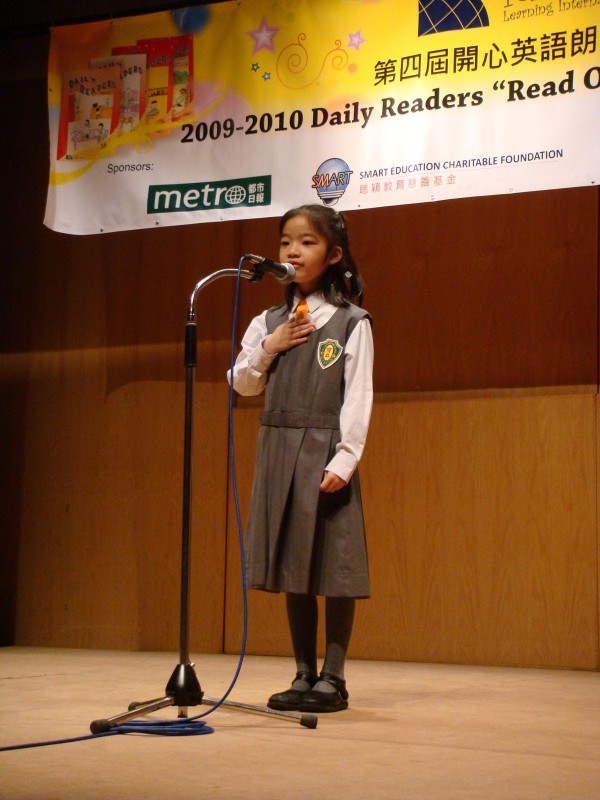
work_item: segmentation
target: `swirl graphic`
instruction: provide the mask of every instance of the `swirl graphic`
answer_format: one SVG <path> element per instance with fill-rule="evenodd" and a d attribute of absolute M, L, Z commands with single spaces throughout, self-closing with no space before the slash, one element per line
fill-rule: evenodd
<path fill-rule="evenodd" d="M 336 70 L 344 69 L 348 63 L 348 54 L 341 46 L 341 40 L 335 40 L 333 49 L 327 52 L 323 58 L 316 74 L 311 74 L 309 70 L 310 64 L 310 55 L 303 43 L 307 37 L 304 33 L 300 33 L 296 41 L 283 48 L 276 62 L 276 70 L 279 80 L 286 88 L 298 90 L 304 89 L 317 81 L 325 69 L 327 65 Z"/>

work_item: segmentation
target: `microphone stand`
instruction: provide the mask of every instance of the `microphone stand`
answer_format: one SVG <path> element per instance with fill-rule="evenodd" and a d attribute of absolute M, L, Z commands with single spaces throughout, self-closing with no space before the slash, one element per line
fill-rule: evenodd
<path fill-rule="evenodd" d="M 227 268 L 219 270 L 200 280 L 194 288 L 190 298 L 186 327 L 184 361 L 186 369 L 185 394 L 182 537 L 181 550 L 180 639 L 179 661 L 167 683 L 163 697 L 143 702 L 132 702 L 127 711 L 105 719 L 94 720 L 90 726 L 92 734 L 104 733 L 116 726 L 129 720 L 171 706 L 178 706 L 178 718 L 187 718 L 188 707 L 203 704 L 212 706 L 219 705 L 290 720 L 309 728 L 317 728 L 317 716 L 309 714 L 298 714 L 207 697 L 203 693 L 190 658 L 189 649 L 190 543 L 193 403 L 197 355 L 196 298 L 205 287 L 222 277 L 240 277 L 250 281 L 258 281 L 262 279 L 265 270 L 261 269 L 261 264 L 256 264 L 254 270 Z M 250 256 L 243 256 L 241 260 L 249 260 Z"/>

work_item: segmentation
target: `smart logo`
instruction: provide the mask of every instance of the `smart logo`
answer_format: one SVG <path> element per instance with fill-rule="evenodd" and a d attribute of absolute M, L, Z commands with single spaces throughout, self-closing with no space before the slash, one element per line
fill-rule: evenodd
<path fill-rule="evenodd" d="M 312 188 L 316 190 L 319 198 L 325 205 L 335 205 L 343 195 L 349 183 L 352 172 L 346 162 L 340 158 L 335 157 L 326 160 L 319 166 L 316 173 L 312 178 Z"/>
<path fill-rule="evenodd" d="M 148 214 L 215 209 L 224 209 L 243 206 L 266 206 L 271 204 L 271 175 L 220 181 L 178 184 L 150 185 L 148 189 L 147 208 Z"/>

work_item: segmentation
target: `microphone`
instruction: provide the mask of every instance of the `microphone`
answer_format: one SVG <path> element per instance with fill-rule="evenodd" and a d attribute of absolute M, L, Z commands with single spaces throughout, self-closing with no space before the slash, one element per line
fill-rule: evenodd
<path fill-rule="evenodd" d="M 269 273 L 273 275 L 279 283 L 286 284 L 293 281 L 296 273 L 294 267 L 288 263 L 281 263 L 275 262 L 263 257 L 251 254 L 247 254 L 243 256 L 244 260 L 252 262 L 255 266 L 258 273 L 260 273 L 260 277 L 265 273 Z"/>

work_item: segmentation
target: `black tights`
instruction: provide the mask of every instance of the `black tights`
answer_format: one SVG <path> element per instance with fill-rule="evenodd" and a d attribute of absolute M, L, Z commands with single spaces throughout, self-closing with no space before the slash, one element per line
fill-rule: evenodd
<path fill-rule="evenodd" d="M 316 596 L 286 593 L 286 604 L 288 619 L 297 669 L 317 675 L 317 648 L 318 606 Z M 327 597 L 325 601 L 326 633 L 326 649 L 322 672 L 326 672 L 343 679 L 346 656 L 350 641 L 354 619 L 355 599 L 344 597 Z"/>

